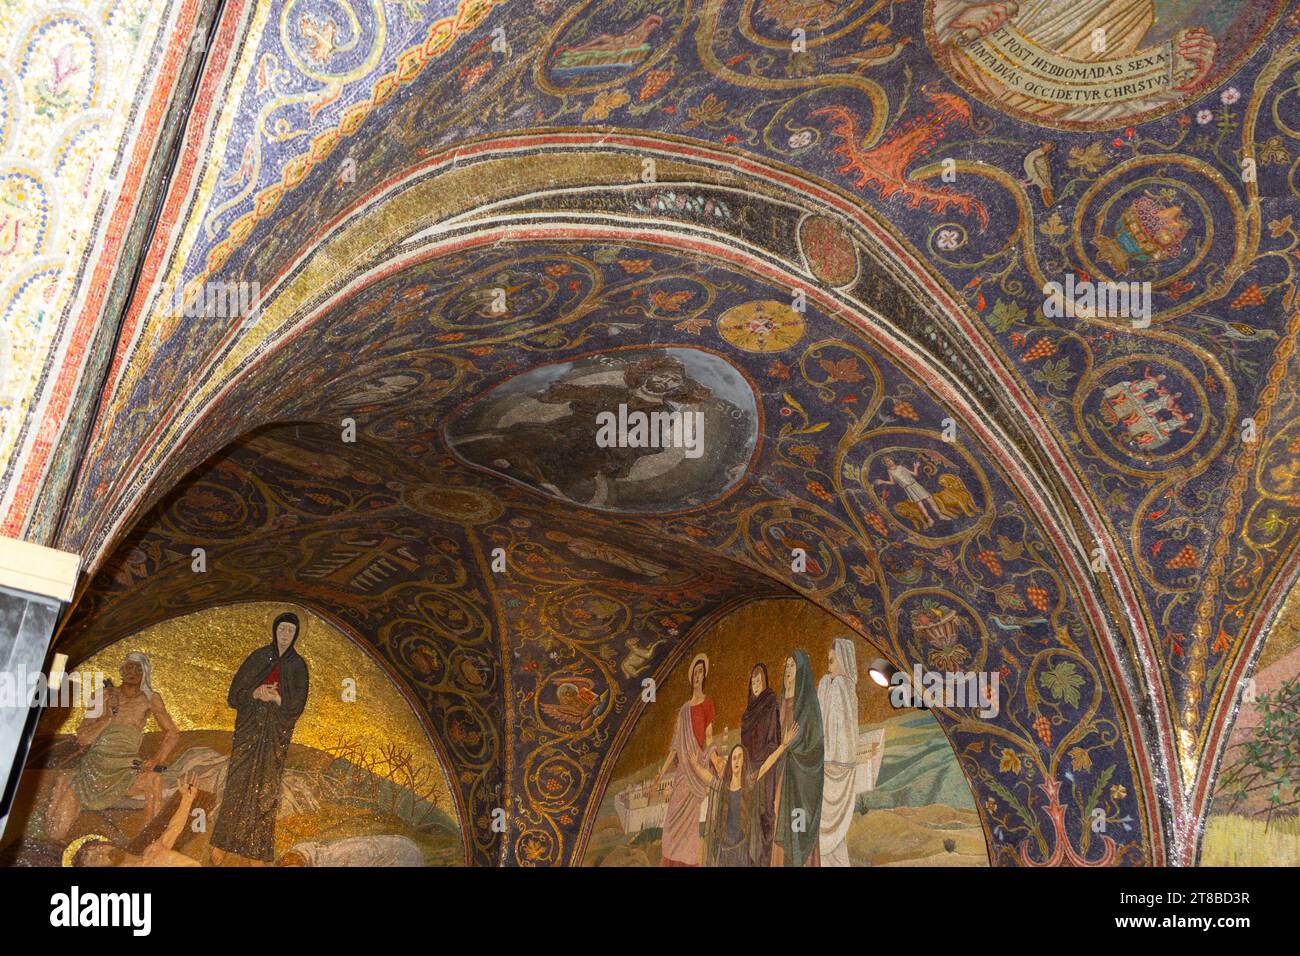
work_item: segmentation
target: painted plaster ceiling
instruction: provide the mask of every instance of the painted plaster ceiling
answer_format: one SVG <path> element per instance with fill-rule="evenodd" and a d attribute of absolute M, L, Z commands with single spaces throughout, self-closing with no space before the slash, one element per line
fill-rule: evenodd
<path fill-rule="evenodd" d="M 66 438 L 15 520 L 33 537 L 85 554 L 93 576 L 62 639 L 79 656 L 150 622 L 219 602 L 283 599 L 305 603 L 375 646 L 447 730 L 444 746 L 477 861 L 566 862 L 580 856 L 584 813 L 599 796 L 600 763 L 634 715 L 640 679 L 672 665 L 700 623 L 739 601 L 791 590 L 819 603 L 904 667 L 945 650 L 956 665 L 1000 669 L 1008 693 L 999 717 L 939 716 L 976 793 L 995 863 L 1190 863 L 1214 768 L 1235 711 L 1235 692 L 1295 577 L 1300 457 L 1295 280 L 1300 14 L 1285 2 L 1184 4 L 1160 22 L 1114 29 L 1115 54 L 1149 86 L 1086 83 L 1102 100 L 1053 99 L 979 66 L 1009 34 L 968 25 L 956 0 L 599 0 L 226 2 L 219 16 L 148 245 L 120 268 L 138 271 L 85 426 Z M 543 404 L 548 387 L 626 389 L 656 367 L 705 388 L 724 451 L 663 481 L 598 482 L 580 454 L 557 453 L 503 412 L 512 396 Z M 1043 287 L 1065 281 L 1149 282 L 1150 325 L 1097 313 L 1053 316 Z M 575 729 L 537 716 L 554 676 L 581 668 L 609 695 L 605 718 Z M 252 316 L 186 315 L 177 306 L 198 290 L 241 282 L 259 291 Z M 941 502 L 934 514 L 885 485 L 899 462 L 914 466 Z M 993 744 L 1022 754 L 1031 769 L 1008 782 Z M 1086 835 L 1098 799 L 1118 826 L 1101 842 Z M 503 836 L 474 823 L 505 800 L 512 822 Z M 1116 414 L 1114 400 L 1155 395 L 1165 406 Z M 1141 12 L 1152 4 L 1096 1 L 1097 17 Z M 958 639 L 936 646 L 934 618 L 961 620 Z M 207 571 L 192 571 L 192 549 L 205 548 Z M 490 570 L 498 546 L 511 573 Z"/>

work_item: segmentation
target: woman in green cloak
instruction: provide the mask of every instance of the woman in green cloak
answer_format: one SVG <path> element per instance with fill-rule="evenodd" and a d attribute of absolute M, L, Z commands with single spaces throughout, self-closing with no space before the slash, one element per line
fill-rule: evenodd
<path fill-rule="evenodd" d="M 824 753 L 823 726 L 809 656 L 805 650 L 794 651 L 785 661 L 783 694 L 780 711 L 783 737 L 793 728 L 794 734 L 783 755 L 779 769 L 775 839 L 772 854 L 772 866 L 819 866 L 819 837 L 824 777 Z"/>

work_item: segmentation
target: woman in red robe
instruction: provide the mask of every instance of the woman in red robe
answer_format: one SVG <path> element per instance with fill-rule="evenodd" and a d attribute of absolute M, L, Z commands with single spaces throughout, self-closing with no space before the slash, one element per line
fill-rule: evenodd
<path fill-rule="evenodd" d="M 656 789 L 665 773 L 676 768 L 664 819 L 661 862 L 663 866 L 699 866 L 701 853 L 701 815 L 714 777 L 708 760 L 711 752 L 715 710 L 713 702 L 704 693 L 709 664 L 707 656 L 699 653 L 692 661 L 689 673 L 692 689 L 692 696 L 679 710 L 669 753 L 653 785 Z"/>

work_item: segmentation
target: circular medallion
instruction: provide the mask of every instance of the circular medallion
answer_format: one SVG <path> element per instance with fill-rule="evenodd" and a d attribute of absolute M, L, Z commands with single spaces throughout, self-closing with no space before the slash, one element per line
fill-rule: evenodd
<path fill-rule="evenodd" d="M 459 524 L 479 524 L 496 519 L 503 512 L 503 506 L 495 497 L 479 489 L 428 484 L 407 487 L 403 492 L 404 503 L 420 514 L 444 519 Z"/>
<path fill-rule="evenodd" d="M 1155 324 L 1196 308 L 1202 302 L 1215 300 L 1225 295 L 1247 260 L 1246 211 L 1222 174 L 1194 157 L 1180 156 L 1130 158 L 1103 175 L 1081 196 L 1073 220 L 1073 250 L 1077 265 L 1091 280 L 1140 292 L 1146 297 L 1145 317 Z M 1128 325 L 1135 316 L 1119 314 L 1097 302 L 1096 307 L 1076 308 L 1076 316 L 1100 320 L 1117 319 L 1119 325 Z"/>
<path fill-rule="evenodd" d="M 1157 356 L 1127 357 L 1100 367 L 1081 392 L 1082 398 L 1076 405 L 1076 415 L 1082 435 L 1094 451 L 1125 470 L 1156 470 L 1183 456 L 1205 436 L 1210 421 L 1206 413 L 1206 394 L 1200 382 L 1180 365 Z"/>
<path fill-rule="evenodd" d="M 596 3 L 576 4 L 561 18 L 548 37 L 546 52 L 535 60 L 534 75 L 538 88 L 554 96 L 576 95 L 611 90 L 645 74 L 669 54 L 684 34 L 691 20 L 689 0 L 671 0 L 650 5 L 600 0 Z"/>
<path fill-rule="evenodd" d="M 761 435 L 761 411 L 753 386 L 739 368 L 717 354 L 694 347 L 635 347 L 586 354 L 564 361 L 535 366 L 501 382 L 460 409 L 443 428 L 452 453 L 469 464 L 492 472 L 557 499 L 604 512 L 659 513 L 701 507 L 727 494 L 742 481 Z"/>
<path fill-rule="evenodd" d="M 913 428 L 886 428 L 865 435 L 845 458 L 846 475 L 853 476 L 846 493 L 865 519 L 884 536 L 890 527 L 904 534 L 908 540 L 926 547 L 939 547 L 955 543 L 988 526 L 996 511 L 990 508 L 992 497 L 987 481 L 975 460 L 958 444 L 944 441 L 939 433 Z"/>
<path fill-rule="evenodd" d="M 1267 443 L 1256 467 L 1256 484 L 1262 496 L 1274 502 L 1283 501 L 1291 505 L 1300 503 L 1300 419 L 1292 418 Z"/>
<path fill-rule="evenodd" d="M 1287 3 L 1282 0 L 1224 0 L 1216 4 L 1146 0 L 1022 0 L 1018 3 L 962 0 L 926 0 L 925 33 L 932 55 L 954 82 L 991 107 L 1019 119 L 1057 128 L 1101 130 L 1130 125 L 1177 109 L 1228 79 L 1265 39 Z"/>
<path fill-rule="evenodd" d="M 804 321 L 801 315 L 787 304 L 771 300 L 761 300 L 735 306 L 723 313 L 718 322 L 719 334 L 731 344 L 745 351 L 763 353 L 780 351 L 790 347 L 802 338 L 804 330 Z"/>
<path fill-rule="evenodd" d="M 892 610 L 902 642 L 911 661 L 921 662 L 924 668 L 945 672 L 979 671 L 987 667 L 988 637 L 980 615 L 962 599 L 939 588 L 919 588 L 907 592 L 896 601 Z"/>
<path fill-rule="evenodd" d="M 779 575 L 789 578 L 792 569 L 801 589 L 809 593 L 828 593 L 841 585 L 846 577 L 845 561 L 835 540 L 835 528 L 813 509 L 789 507 L 783 502 L 780 506 L 772 505 L 753 509 L 749 514 L 744 534 L 752 553 L 756 554 Z"/>

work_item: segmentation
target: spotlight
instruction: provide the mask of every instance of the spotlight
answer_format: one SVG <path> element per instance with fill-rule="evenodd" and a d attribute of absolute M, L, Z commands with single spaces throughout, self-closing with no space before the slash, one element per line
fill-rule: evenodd
<path fill-rule="evenodd" d="M 868 668 L 868 673 L 873 682 L 882 687 L 888 687 L 893 676 L 898 670 L 884 658 L 877 658 L 872 660 Z"/>

